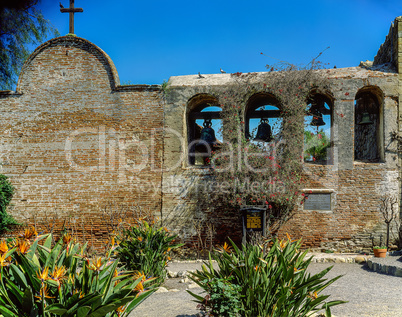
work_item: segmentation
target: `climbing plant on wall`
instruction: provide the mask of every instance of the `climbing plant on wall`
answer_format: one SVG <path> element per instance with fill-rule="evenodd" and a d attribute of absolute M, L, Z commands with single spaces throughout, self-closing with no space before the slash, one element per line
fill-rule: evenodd
<path fill-rule="evenodd" d="M 6 210 L 13 196 L 14 192 L 14 188 L 13 186 L 5 175 L 1 174 L 0 175 L 0 233 L 5 232 L 3 231 L 7 230 L 10 225 L 19 224 L 13 217 L 8 214 Z"/>
<path fill-rule="evenodd" d="M 285 65 L 279 69 L 272 67 L 270 72 L 265 75 L 250 73 L 245 74 L 239 73 L 231 74 L 231 83 L 222 91 L 214 92 L 221 104 L 222 133 L 223 141 L 211 157 L 211 168 L 215 187 L 209 194 L 209 199 L 213 200 L 212 206 L 224 205 L 232 209 L 237 209 L 241 206 L 248 205 L 265 205 L 269 212 L 271 232 L 276 232 L 284 222 L 288 220 L 296 204 L 302 202 L 305 194 L 300 191 L 303 187 L 303 156 L 304 118 L 308 99 L 312 92 L 326 91 L 326 79 L 314 70 L 321 66 L 313 61 L 307 68 L 300 69 L 292 65 Z M 269 141 L 255 140 L 247 131 L 247 112 L 250 107 L 250 101 L 255 96 L 267 96 L 269 100 L 274 100 L 280 114 L 276 121 L 281 123 Z M 258 105 L 263 104 L 264 100 L 260 98 Z"/>

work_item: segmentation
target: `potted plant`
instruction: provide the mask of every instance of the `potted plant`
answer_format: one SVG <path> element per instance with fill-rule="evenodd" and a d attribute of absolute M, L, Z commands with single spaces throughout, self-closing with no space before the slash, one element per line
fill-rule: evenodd
<path fill-rule="evenodd" d="M 385 246 L 376 246 L 373 248 L 374 254 L 374 256 L 377 257 L 386 257 L 387 249 L 387 247 Z"/>

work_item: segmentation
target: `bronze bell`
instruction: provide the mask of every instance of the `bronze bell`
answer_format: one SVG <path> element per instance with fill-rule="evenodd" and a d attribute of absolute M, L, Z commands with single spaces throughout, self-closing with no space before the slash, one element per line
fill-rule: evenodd
<path fill-rule="evenodd" d="M 272 139 L 271 127 L 268 123 L 268 119 L 261 119 L 261 121 L 258 127 L 256 136 L 254 139 L 254 141 L 263 142 L 270 142 Z"/>
<path fill-rule="evenodd" d="M 216 140 L 215 133 L 211 126 L 212 126 L 212 124 L 211 119 L 205 119 L 203 124 L 204 128 L 201 131 L 200 139 L 203 141 L 207 143 L 209 144 L 207 145 L 212 145 L 216 143 Z"/>
<path fill-rule="evenodd" d="M 373 121 L 371 121 L 369 113 L 366 111 L 364 112 L 363 112 L 361 120 L 358 124 L 361 125 L 366 125 L 373 124 Z"/>
<path fill-rule="evenodd" d="M 314 126 L 321 126 L 325 125 L 325 121 L 324 123 L 323 118 L 321 113 L 317 111 L 317 112 L 313 114 L 313 118 L 311 124 L 309 125 Z"/>

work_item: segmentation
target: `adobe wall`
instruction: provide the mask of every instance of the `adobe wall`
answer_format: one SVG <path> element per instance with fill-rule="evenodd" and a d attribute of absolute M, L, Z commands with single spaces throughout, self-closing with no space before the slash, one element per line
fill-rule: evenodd
<path fill-rule="evenodd" d="M 72 222 L 77 233 L 88 237 L 92 231 L 97 245 L 104 242 L 110 223 L 116 222 L 131 212 L 150 212 L 159 214 L 161 206 L 161 168 L 162 146 L 163 106 L 159 86 L 138 85 L 130 86 L 120 86 L 118 76 L 112 61 L 102 50 L 86 40 L 71 35 L 50 40 L 36 49 L 25 64 L 20 75 L 16 92 L 2 92 L 0 96 L 0 116 L 1 172 L 9 177 L 16 190 L 10 212 L 17 220 L 40 224 L 43 230 L 49 229 L 50 223 L 56 222 L 59 228 L 64 224 L 71 227 Z"/>
<path fill-rule="evenodd" d="M 187 117 L 190 99 L 200 94 L 213 95 L 224 90 L 233 80 L 230 74 L 194 75 L 171 77 L 164 93 L 158 85 L 121 86 L 113 63 L 103 51 L 91 43 L 79 37 L 65 36 L 47 42 L 37 48 L 25 64 L 20 76 L 16 92 L 0 91 L 1 156 L 0 161 L 1 173 L 9 176 L 16 189 L 9 212 L 20 221 L 40 223 L 45 230 L 56 222 L 59 230 L 67 222 L 84 239 L 95 235 L 94 245 L 101 246 L 111 229 L 111 224 L 135 214 L 148 212 L 161 218 L 163 224 L 174 230 L 188 246 L 196 246 L 200 238 L 207 240 L 212 229 L 214 237 L 213 244 L 223 242 L 229 237 L 240 242 L 241 234 L 239 213 L 218 208 L 210 212 L 197 198 L 189 195 L 199 186 L 203 186 L 212 177 L 208 169 L 190 166 L 187 160 Z M 391 132 L 397 131 L 401 134 L 399 105 L 401 101 L 402 25 L 397 17 L 392 33 L 398 47 L 397 70 L 391 66 L 377 63 L 374 67 L 354 67 L 341 69 L 321 70 L 330 82 L 329 94 L 333 100 L 333 120 L 332 137 L 334 153 L 334 165 L 304 163 L 304 172 L 307 176 L 305 192 L 331 192 L 332 206 L 331 211 L 305 210 L 302 205 L 298 206 L 294 216 L 283 228 L 282 234 L 288 232 L 294 237 L 303 238 L 307 247 L 343 250 L 356 250 L 371 246 L 370 233 L 377 237 L 386 230 L 379 213 L 380 198 L 384 193 L 398 194 L 401 158 L 395 141 L 391 140 Z M 381 146 L 381 161 L 376 163 L 354 161 L 354 114 L 356 94 L 363 89 L 372 91 L 379 97 L 382 123 L 380 130 Z M 387 41 L 378 54 L 385 61 L 396 54 Z M 258 73 L 254 80 L 262 85 L 271 73 Z"/>
<path fill-rule="evenodd" d="M 333 96 L 334 102 L 332 135 L 334 144 L 334 165 L 304 164 L 304 171 L 307 176 L 306 193 L 312 190 L 317 193 L 324 192 L 332 192 L 332 211 L 304 210 L 302 205 L 297 207 L 294 217 L 283 227 L 282 234 L 287 232 L 296 238 L 302 238 L 307 247 L 341 250 L 357 250 L 371 246 L 370 234 L 374 234 L 378 243 L 379 235 L 385 232 L 384 224 L 379 213 L 380 197 L 386 193 L 398 195 L 398 176 L 396 142 L 391 140 L 390 133 L 398 129 L 398 74 L 391 69 L 380 69 L 375 71 L 359 67 L 341 69 L 321 70 L 330 82 L 329 94 Z M 241 231 L 239 213 L 226 213 L 221 208 L 208 212 L 201 204 L 202 200 L 192 199 L 188 194 L 211 177 L 207 168 L 192 166 L 187 163 L 187 115 L 190 99 L 200 94 L 217 95 L 233 80 L 230 74 L 203 74 L 204 78 L 200 78 L 196 75 L 171 77 L 168 83 L 165 126 L 175 131 L 165 138 L 164 165 L 172 169 L 163 173 L 164 188 L 163 193 L 163 219 L 171 228 L 175 228 L 189 244 L 196 245 L 199 238 L 194 224 L 204 220 L 204 239 L 207 238 L 207 224 L 214 223 L 216 243 L 221 243 L 228 237 L 236 241 L 241 241 Z M 355 96 L 362 89 L 374 89 L 381 94 L 380 98 L 384 125 L 382 126 L 383 150 L 384 156 L 380 163 L 367 163 L 354 161 Z M 256 81 L 263 82 L 271 73 L 258 73 Z M 245 104 L 238 104 L 244 111 Z"/>

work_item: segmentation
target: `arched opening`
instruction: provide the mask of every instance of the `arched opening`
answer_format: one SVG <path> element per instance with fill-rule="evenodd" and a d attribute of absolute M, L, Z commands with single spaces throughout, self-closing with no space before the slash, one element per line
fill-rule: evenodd
<path fill-rule="evenodd" d="M 320 164 L 332 164 L 333 158 L 333 143 L 332 139 L 333 113 L 333 102 L 328 96 L 316 93 L 309 97 L 304 119 L 304 151 L 303 156 L 305 162 Z"/>
<path fill-rule="evenodd" d="M 200 94 L 190 99 L 188 105 L 187 120 L 188 156 L 188 165 L 205 166 L 210 164 L 210 158 L 213 151 L 218 148 L 222 141 L 222 121 L 220 118 L 220 113 L 221 109 L 215 97 L 205 94 Z"/>
<path fill-rule="evenodd" d="M 356 161 L 369 162 L 378 162 L 383 161 L 384 157 L 383 150 L 383 135 L 381 132 L 383 128 L 382 109 L 382 94 L 377 87 L 366 87 L 361 89 L 360 89 L 355 98 L 355 115 L 354 158 Z"/>
<path fill-rule="evenodd" d="M 246 139 L 256 142 L 268 142 L 277 141 L 281 138 L 282 126 L 282 121 L 281 112 L 278 100 L 273 95 L 265 93 L 259 93 L 252 96 L 249 100 L 246 108 L 245 119 L 245 133 Z"/>

